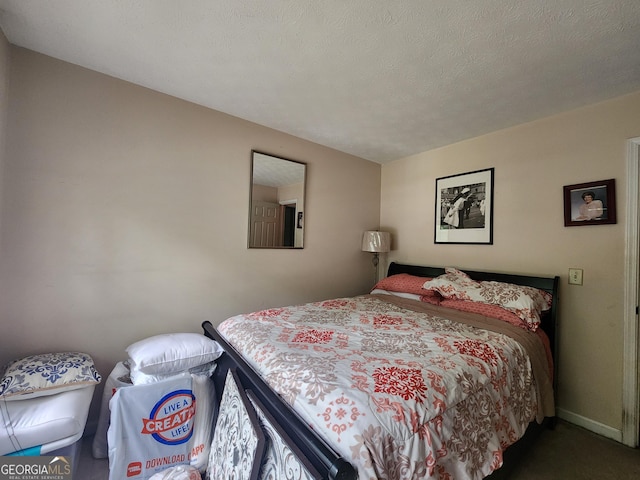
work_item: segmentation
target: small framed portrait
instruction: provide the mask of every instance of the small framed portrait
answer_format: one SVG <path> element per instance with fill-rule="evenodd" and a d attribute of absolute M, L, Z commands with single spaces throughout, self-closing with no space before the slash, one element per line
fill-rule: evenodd
<path fill-rule="evenodd" d="M 298 212 L 297 217 L 297 228 L 299 229 L 303 228 L 303 224 L 304 220 L 303 212 Z"/>
<path fill-rule="evenodd" d="M 564 222 L 565 226 L 581 226 L 603 224 L 616 224 L 615 179 L 613 179 L 563 186 L 564 204 Z"/>
<path fill-rule="evenodd" d="M 436 204 L 434 243 L 439 244 L 493 244 L 493 210 L 494 168 L 482 170 L 449 176 L 436 179 Z"/>

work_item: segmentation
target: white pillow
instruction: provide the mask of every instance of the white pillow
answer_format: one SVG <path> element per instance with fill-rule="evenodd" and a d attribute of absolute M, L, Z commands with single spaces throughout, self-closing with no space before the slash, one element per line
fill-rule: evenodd
<path fill-rule="evenodd" d="M 93 360 L 89 355 L 79 352 L 61 352 L 28 356 L 8 364 L 0 381 L 0 400 L 5 401 L 28 399 L 51 395 L 100 383 L 101 377 L 95 368 Z"/>
<path fill-rule="evenodd" d="M 382 289 L 375 288 L 369 293 L 374 294 L 382 294 L 401 297 L 403 298 L 421 301 L 421 296 L 415 294 L 403 292 L 399 292 L 386 290 Z"/>
<path fill-rule="evenodd" d="M 130 370 L 130 378 L 133 385 L 143 385 L 161 382 L 167 380 L 176 378 L 187 373 L 191 375 L 210 377 L 216 369 L 216 362 L 212 362 L 191 368 L 187 371 L 183 371 L 166 374 L 147 374 L 135 368 Z"/>
<path fill-rule="evenodd" d="M 130 372 L 130 377 L 132 385 L 146 385 L 148 384 L 162 382 L 162 381 L 175 379 L 188 374 L 188 371 L 184 371 L 171 373 L 167 374 L 146 374 L 141 371 L 133 368 Z"/>
<path fill-rule="evenodd" d="M 165 375 L 180 372 L 215 360 L 223 353 L 223 349 L 218 343 L 202 334 L 190 333 L 173 333 L 158 335 L 144 339 L 128 346 L 126 350 L 132 363 L 131 367 L 132 371 L 136 369 L 148 375 Z"/>

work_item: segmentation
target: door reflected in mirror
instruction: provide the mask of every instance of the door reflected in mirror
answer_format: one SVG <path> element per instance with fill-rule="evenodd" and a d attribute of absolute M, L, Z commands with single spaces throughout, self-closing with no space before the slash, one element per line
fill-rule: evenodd
<path fill-rule="evenodd" d="M 256 151 L 252 151 L 252 158 L 248 248 L 303 248 L 304 234 L 304 208 L 306 169 L 306 165 L 303 163 L 271 155 Z"/>

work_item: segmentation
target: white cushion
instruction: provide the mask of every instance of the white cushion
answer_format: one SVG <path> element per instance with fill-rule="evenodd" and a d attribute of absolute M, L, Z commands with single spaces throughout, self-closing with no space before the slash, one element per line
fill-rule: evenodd
<path fill-rule="evenodd" d="M 144 385 L 152 383 L 156 383 L 174 378 L 185 373 L 184 371 L 174 372 L 166 374 L 147 374 L 135 368 L 130 370 L 130 378 L 133 385 Z M 192 376 L 197 375 L 195 376 L 203 375 L 206 377 L 210 377 L 216 369 L 216 362 L 211 362 L 188 369 L 188 371 Z"/>
<path fill-rule="evenodd" d="M 180 372 L 216 360 L 223 352 L 222 347 L 215 341 L 201 334 L 191 333 L 174 333 L 154 336 L 142 340 L 128 346 L 126 350 L 132 363 L 131 370 L 138 370 L 148 375 L 165 375 Z"/>
<path fill-rule="evenodd" d="M 27 397 L 20 401 L 0 401 L 0 455 L 4 455 L 21 450 L 37 447 L 41 455 L 74 444 L 82 435 L 86 425 L 90 405 L 96 385 L 90 385 L 70 391 L 59 391 L 54 394 L 35 398 Z M 26 478 L 19 475 L 15 478 Z M 22 454 L 38 454 L 26 452 Z M 5 478 L 0 472 L 0 478 Z"/>

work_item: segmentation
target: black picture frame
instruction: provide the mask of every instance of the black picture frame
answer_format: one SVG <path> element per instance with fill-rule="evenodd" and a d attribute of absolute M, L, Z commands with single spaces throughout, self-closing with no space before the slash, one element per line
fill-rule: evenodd
<path fill-rule="evenodd" d="M 564 208 L 564 226 L 583 226 L 607 224 L 613 224 L 617 223 L 615 188 L 615 179 L 608 179 L 606 180 L 596 181 L 564 186 L 563 188 Z M 587 197 L 591 197 L 590 201 Z"/>
<path fill-rule="evenodd" d="M 443 177 L 436 178 L 434 244 L 478 244 L 493 245 L 493 209 L 494 187 L 494 167 L 491 168 Z M 461 197 L 464 201 L 464 205 L 460 204 Z"/>

